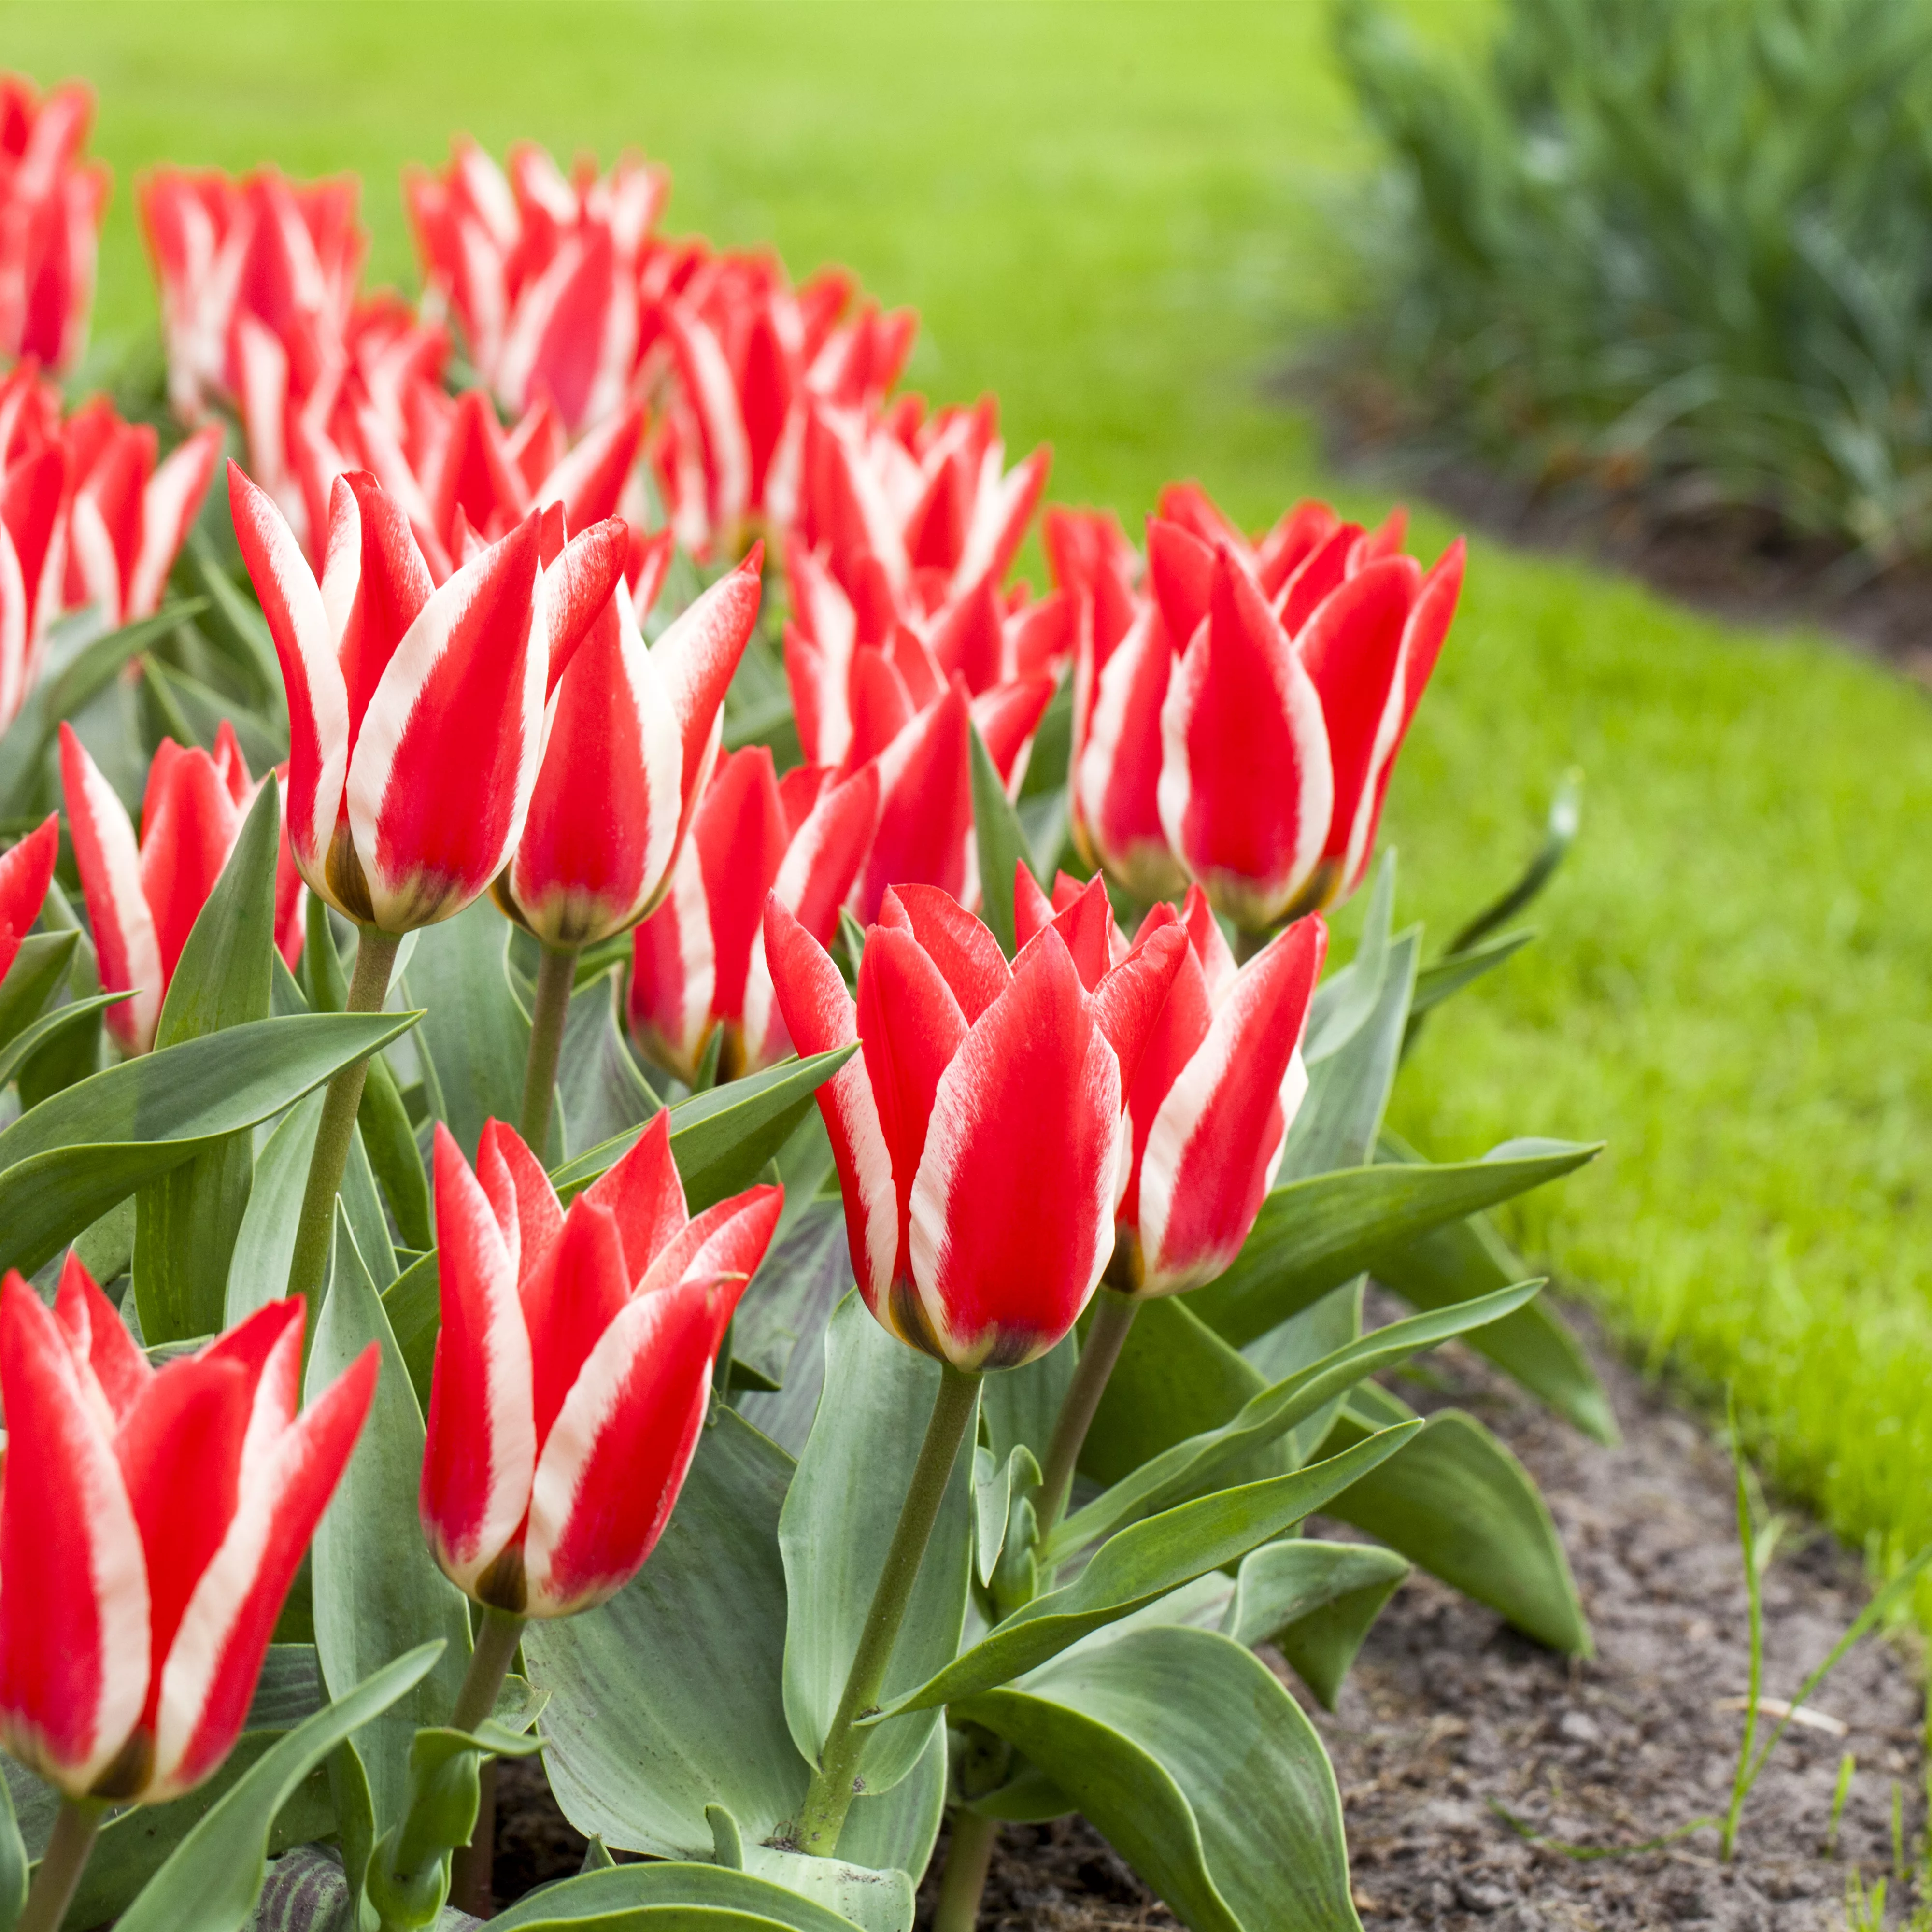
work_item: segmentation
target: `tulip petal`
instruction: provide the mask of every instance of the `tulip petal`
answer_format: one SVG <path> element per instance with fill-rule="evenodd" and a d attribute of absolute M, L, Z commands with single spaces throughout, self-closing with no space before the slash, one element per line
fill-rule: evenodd
<path fill-rule="evenodd" d="M 485 1193 L 491 1197 L 496 1217 L 516 1265 L 520 1288 L 527 1286 L 535 1268 L 562 1231 L 564 1210 L 542 1166 L 514 1129 L 494 1118 L 486 1120 L 479 1139 L 476 1174 Z M 514 1240 L 511 1240 L 502 1193 L 506 1186 L 514 1202 Z"/>
<path fill-rule="evenodd" d="M 963 691 L 956 683 L 940 699 L 906 724 L 879 756 L 880 811 L 872 844 L 848 902 L 862 923 L 874 918 L 886 886 L 910 883 L 935 884 L 959 898 L 968 890 L 973 820 L 968 761 L 968 708 Z"/>
<path fill-rule="evenodd" d="M 59 848 L 59 815 L 51 814 L 39 826 L 0 856 L 0 979 L 4 979 L 23 938 L 37 920 L 53 875 Z"/>
<path fill-rule="evenodd" d="M 558 1237 L 545 1248 L 522 1288 L 521 1297 L 532 1359 L 532 1400 L 539 1467 L 544 1442 L 563 1402 L 599 1337 L 628 1300 L 630 1284 L 624 1246 L 614 1214 L 586 1195 L 574 1199 Z"/>
<path fill-rule="evenodd" d="M 910 933 L 950 988 L 967 1024 L 971 1024 L 1011 984 L 1011 973 L 992 931 L 944 891 L 932 886 L 910 884 L 887 889 L 880 907 L 880 924 Z"/>
<path fill-rule="evenodd" d="M 560 556 L 544 568 L 547 662 L 546 698 L 553 692 L 598 616 L 610 605 L 614 590 L 621 579 L 628 549 L 628 530 L 621 520 L 611 517 L 580 530 L 568 539 Z"/>
<path fill-rule="evenodd" d="M 160 956 L 161 991 L 164 994 L 191 930 L 223 870 L 244 816 L 206 752 L 172 746 L 164 740 L 155 757 L 143 812 L 139 866 L 142 893 L 151 912 Z"/>
<path fill-rule="evenodd" d="M 100 1291 L 76 1252 L 70 1250 L 64 1264 L 55 1306 L 56 1316 L 68 1339 L 78 1370 L 84 1364 L 88 1374 L 81 1377 L 83 1390 L 90 1375 L 104 1411 L 104 1427 L 111 1432 L 123 1420 L 153 1378 L 154 1371 L 115 1308 Z"/>
<path fill-rule="evenodd" d="M 761 597 L 762 544 L 758 544 L 736 568 L 713 584 L 668 627 L 652 648 L 652 655 L 679 724 L 682 745 L 682 824 L 687 824 L 715 760 L 722 702 L 756 621 Z"/>
<path fill-rule="evenodd" d="M 159 464 L 143 490 L 141 503 L 140 542 L 128 581 L 124 616 L 128 621 L 150 615 L 158 608 L 169 572 L 206 496 L 220 452 L 222 437 L 219 428 L 212 424 L 192 434 Z"/>
<path fill-rule="evenodd" d="M 1114 1209 L 1124 1130 L 1118 1062 L 1089 1006 L 1070 956 L 1057 933 L 1043 932 L 1016 968 L 1012 986 L 970 1029 L 940 1079 L 910 1202 L 910 1273 L 920 1313 L 938 1353 L 962 1369 L 1016 1366 L 1046 1352 L 1070 1329 L 1096 1287 L 1112 1249 Z"/>
<path fill-rule="evenodd" d="M 688 1082 L 694 1077 L 710 1029 L 717 965 L 701 859 L 694 842 L 688 841 L 672 868 L 669 896 L 634 931 L 628 1013 L 632 1031 L 646 1053 Z"/>
<path fill-rule="evenodd" d="M 634 401 L 596 426 L 544 478 L 535 492 L 536 507 L 561 503 L 571 530 L 582 530 L 616 513 L 624 486 L 638 454 L 645 428 L 642 405 Z"/>
<path fill-rule="evenodd" d="M 1114 1052 L 1120 1068 L 1124 1096 L 1132 1091 L 1145 1054 L 1190 952 L 1184 932 L 1178 924 L 1162 924 L 1139 940 L 1120 964 L 1106 973 L 1095 989 L 1093 1001 L 1094 1016 Z"/>
<path fill-rule="evenodd" d="M 1160 814 L 1158 793 L 1162 758 L 1161 717 L 1174 664 L 1168 633 L 1157 612 L 1146 609 L 1138 616 L 1096 678 L 1082 743 L 1076 749 L 1070 800 L 1078 832 L 1090 856 L 1137 896 L 1150 899 L 1167 896 L 1185 884 L 1186 872 L 1171 849 Z"/>
<path fill-rule="evenodd" d="M 722 1276 L 751 1276 L 762 1261 L 784 1204 L 782 1186 L 758 1186 L 718 1203 L 692 1219 L 657 1255 L 634 1291 L 640 1295 L 658 1292 L 678 1282 Z"/>
<path fill-rule="evenodd" d="M 686 1198 L 670 1143 L 670 1110 L 664 1108 L 652 1118 L 632 1147 L 586 1191 L 586 1198 L 609 1210 L 615 1219 L 624 1252 L 626 1292 L 634 1292 L 656 1258 L 689 1222 Z"/>

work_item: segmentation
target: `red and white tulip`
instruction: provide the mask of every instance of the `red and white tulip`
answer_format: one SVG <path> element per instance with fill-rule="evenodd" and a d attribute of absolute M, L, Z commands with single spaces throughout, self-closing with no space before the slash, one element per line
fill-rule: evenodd
<path fill-rule="evenodd" d="M 59 849 L 60 825 L 57 812 L 0 856 L 0 980 L 4 980 L 25 938 L 37 920 L 53 875 Z"/>
<path fill-rule="evenodd" d="M 42 97 L 26 77 L 0 74 L 0 354 L 65 372 L 77 362 L 85 347 L 93 295 L 99 228 L 110 191 L 110 173 L 104 164 L 80 160 L 95 105 L 92 89 L 77 81 L 64 83 Z"/>
<path fill-rule="evenodd" d="M 757 1187 L 690 1217 L 670 1150 L 668 1114 L 660 1112 L 622 1160 L 564 1210 L 537 1160 L 512 1130 L 494 1120 L 485 1125 L 474 1171 L 440 1124 L 434 1154 L 442 1303 L 420 1495 L 423 1529 L 439 1564 L 476 1602 L 522 1617 L 556 1618 L 593 1606 L 620 1590 L 650 1556 L 676 1503 L 710 1398 L 715 1358 L 745 1282 L 764 1256 L 783 1200 L 780 1188 Z"/>

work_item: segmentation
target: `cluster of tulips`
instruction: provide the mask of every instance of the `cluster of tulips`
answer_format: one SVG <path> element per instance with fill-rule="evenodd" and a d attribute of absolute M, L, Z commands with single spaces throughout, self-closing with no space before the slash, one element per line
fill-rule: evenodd
<path fill-rule="evenodd" d="M 472 1660 L 448 1723 L 482 1740 L 528 1621 L 576 1617 L 622 1590 L 664 1535 L 715 1399 L 734 1314 L 775 1240 L 784 1191 L 759 1184 L 689 1212 L 666 1109 L 587 1187 L 553 1180 L 560 1047 L 586 951 L 628 946 L 623 1010 L 635 1049 L 688 1088 L 814 1058 L 857 1291 L 887 1334 L 943 1365 L 927 1445 L 790 1844 L 835 1852 L 920 1560 L 986 1379 L 1038 1360 L 1094 1310 L 1031 1509 L 1043 1538 L 1065 1512 L 1083 1439 L 1138 1308 L 1220 1277 L 1255 1226 L 1310 1082 L 1301 1049 L 1327 944 L 1322 914 L 1364 880 L 1391 772 L 1456 608 L 1461 545 L 1426 570 L 1403 551 L 1401 515 L 1370 531 L 1306 502 L 1253 538 L 1190 483 L 1165 490 L 1138 548 L 1106 512 L 1048 509 L 1048 592 L 1008 582 L 1048 480 L 1044 450 L 1009 468 L 993 404 L 936 408 L 895 388 L 914 329 L 833 272 L 794 284 L 775 258 L 661 235 L 666 177 L 638 159 L 567 176 L 533 147 L 496 162 L 468 142 L 406 190 L 425 278 L 420 304 L 364 292 L 354 184 L 155 170 L 139 195 L 158 282 L 175 449 L 98 400 L 67 412 L 48 374 L 72 368 L 83 339 L 104 176 L 80 157 L 88 98 L 0 89 L 0 727 L 22 708 L 60 614 L 89 605 L 106 628 L 152 615 L 190 526 L 232 538 L 273 644 L 286 700 L 274 942 L 291 970 L 336 920 L 357 938 L 347 1010 L 381 1012 L 405 938 L 489 897 L 538 949 L 521 1119 L 490 1121 L 472 1148 L 427 1126 L 440 1306 L 420 1472 L 421 1527 L 441 1572 L 477 1606 Z M 330 1082 L 286 1280 L 260 1283 L 256 1314 L 156 1366 L 75 1255 L 50 1306 L 16 1273 L 0 1292 L 0 1384 L 8 1432 L 0 1526 L 0 1738 L 66 1799 L 20 1926 L 57 1924 L 105 1806 L 173 1798 L 214 1774 L 239 1736 L 281 1604 L 352 1451 L 378 1381 L 378 1346 L 298 1403 L 369 1058 Z M 152 1052 L 176 974 L 263 788 L 226 724 L 212 746 L 161 744 L 136 820 L 76 732 L 60 728 L 61 813 L 0 858 L 0 968 L 41 914 L 64 830 L 119 1052 Z M 1071 703 L 1066 828 L 1089 876 L 982 878 L 985 772 L 1010 802 L 1050 705 Z M 749 649 L 782 661 L 800 758 L 723 746 L 726 697 Z M 406 1879 L 407 1832 L 387 1845 L 392 1893 Z M 429 1861 L 436 1905 L 448 1882 L 448 1834 Z"/>

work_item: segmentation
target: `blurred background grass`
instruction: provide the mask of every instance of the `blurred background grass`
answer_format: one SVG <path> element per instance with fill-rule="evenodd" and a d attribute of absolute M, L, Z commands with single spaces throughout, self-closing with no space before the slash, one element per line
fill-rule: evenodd
<path fill-rule="evenodd" d="M 1387 825 L 1402 855 L 1403 906 L 1441 940 L 1527 855 L 1551 788 L 1572 764 L 1588 774 L 1582 838 L 1537 914 L 1542 941 L 1437 1022 L 1401 1084 L 1395 1124 L 1438 1156 L 1474 1152 L 1512 1132 L 1606 1137 L 1606 1158 L 1518 1211 L 1510 1228 L 1651 1356 L 1712 1383 L 1731 1377 L 1772 1467 L 1883 1562 L 1932 1534 L 1932 1112 L 1931 717 L 1916 688 L 1820 638 L 1728 630 L 1587 568 L 1476 542 L 1463 609 L 1396 778 Z M 1332 61 L 1325 5 L 862 7 L 418 5 L 0 5 L 6 61 L 44 81 L 84 74 L 100 94 L 94 147 L 117 171 L 96 313 L 101 338 L 130 339 L 152 326 L 153 298 L 133 219 L 132 178 L 152 160 L 362 173 L 374 279 L 413 283 L 395 180 L 405 161 L 436 162 L 458 128 L 495 148 L 532 136 L 563 155 L 636 144 L 674 170 L 668 227 L 778 245 L 796 271 L 837 259 L 924 319 L 910 380 L 942 399 L 998 392 L 1011 448 L 1054 445 L 1054 496 L 1113 504 L 1133 527 L 1166 478 L 1192 473 L 1253 525 L 1310 490 L 1368 513 L 1382 494 L 1326 472 L 1312 428 L 1279 380 L 1306 332 L 1332 318 L 1341 260 L 1330 218 L 1371 152 Z M 1488 8 L 1432 0 L 1408 10 L 1430 36 L 1465 43 L 1487 30 Z M 1450 531 L 1423 514 L 1418 546 L 1432 553 Z"/>

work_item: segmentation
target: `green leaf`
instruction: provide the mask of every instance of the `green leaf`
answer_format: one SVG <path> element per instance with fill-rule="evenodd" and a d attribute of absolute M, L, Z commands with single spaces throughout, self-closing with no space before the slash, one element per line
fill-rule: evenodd
<path fill-rule="evenodd" d="M 1312 1002 L 1304 1041 L 1304 1060 L 1310 1067 L 1330 1058 L 1352 1042 L 1374 1013 L 1387 977 L 1396 876 L 1396 854 L 1390 848 L 1378 862 L 1368 899 L 1358 951 L 1348 965 L 1333 973 L 1318 986 Z"/>
<path fill-rule="evenodd" d="M 850 1045 L 801 1060 L 794 1059 L 682 1101 L 671 1109 L 671 1148 L 693 1214 L 754 1183 L 765 1165 L 780 1151 L 803 1118 L 819 1086 L 837 1072 L 856 1048 Z M 560 1195 L 566 1198 L 595 1180 L 634 1145 L 640 1129 L 634 1129 L 606 1141 L 556 1168 L 550 1177 Z"/>
<path fill-rule="evenodd" d="M 1344 1544 L 1296 1537 L 1274 1542 L 1250 1552 L 1240 1566 L 1222 1629 L 1235 1640 L 1247 1646 L 1272 1642 L 1324 1706 L 1332 1712 L 1341 1684 L 1376 1618 L 1409 1571 L 1409 1564 L 1391 1551 L 1372 1545 Z"/>
<path fill-rule="evenodd" d="M 1020 1687 L 983 1693 L 952 1712 L 1008 1738 L 1089 1818 L 1194 1932 L 1360 1932 L 1350 1895 L 1339 1793 L 1318 1738 L 1291 1696 L 1262 1663 L 1231 1640 L 1210 1631 L 1168 1626 L 1137 1630 L 1052 1663 Z"/>
<path fill-rule="evenodd" d="M 257 715 L 244 705 L 151 654 L 143 662 L 143 675 L 165 695 L 165 702 L 187 728 L 182 741 L 212 748 L 223 723 L 230 725 L 251 771 L 268 771 L 288 758 L 289 749 L 286 728 Z"/>
<path fill-rule="evenodd" d="M 246 1128 L 225 1136 L 141 1188 L 136 1197 L 132 1280 L 143 1335 L 150 1345 L 216 1333 L 221 1329 L 230 1263 L 253 1180 L 253 1150 L 250 1132 Z M 278 786 L 272 776 L 260 788 L 218 877 L 183 945 L 158 1022 L 154 1045 L 158 1052 L 269 1018 L 274 944 L 276 872 L 280 824 Z"/>
<path fill-rule="evenodd" d="M 14 1042 L 37 1019 L 68 974 L 80 935 L 73 929 L 28 934 L 22 941 L 0 985 L 0 1045 Z"/>
<path fill-rule="evenodd" d="M 903 1505 L 941 1382 L 940 1364 L 886 1335 L 854 1292 L 836 1310 L 826 1335 L 826 1377 L 813 1426 L 786 1496 L 778 1531 L 788 1586 L 783 1702 L 791 1735 L 807 1767 L 815 1766 L 838 1707 Z M 957 1456 L 880 1695 L 886 1704 L 941 1670 L 957 1654 L 970 1592 L 972 1552 L 971 1456 Z M 876 1726 L 868 1738 L 858 1774 L 866 1792 L 887 1791 L 920 1760 L 939 1721 L 936 1715 Z"/>
<path fill-rule="evenodd" d="M 32 1058 L 44 1047 L 60 1042 L 73 1030 L 86 1026 L 98 1031 L 100 1015 L 108 1008 L 134 996 L 130 992 L 100 994 L 57 1006 L 27 1024 L 0 1052 L 0 1089 L 15 1078 Z"/>
<path fill-rule="evenodd" d="M 59 1030 L 21 1060 L 15 1072 L 22 1111 L 96 1072 L 100 1063 L 102 1030 L 98 1007 Z M 102 997 L 97 956 L 56 878 L 50 884 L 41 916 L 50 929 L 74 934 L 74 946 L 64 987 L 68 1001 L 78 1004 Z"/>
<path fill-rule="evenodd" d="M 1014 897 L 1016 864 L 1030 863 L 1031 854 L 1027 837 L 995 766 L 976 726 L 970 730 L 971 787 L 977 858 L 982 897 L 980 914 L 1010 960 L 1017 951 Z"/>
<path fill-rule="evenodd" d="M 866 1932 L 910 1932 L 914 1911 L 914 1881 L 904 1870 L 874 1870 L 833 1858 L 815 1857 L 754 1844 L 747 1846 L 729 1808 L 714 1804 L 706 1809 L 714 1834 L 715 1862 L 719 1868 L 749 1872 L 839 1913 Z"/>
<path fill-rule="evenodd" d="M 407 1030 L 416 1015 L 316 1016 L 257 1021 L 116 1066 L 52 1095 L 0 1133 L 0 1265 L 32 1272 L 117 1201 L 201 1151 L 208 1142 L 268 1119 L 347 1064 Z"/>
<path fill-rule="evenodd" d="M 1194 1578 L 1238 1561 L 1258 1544 L 1271 1539 L 1319 1509 L 1393 1454 L 1420 1425 L 1401 1424 L 1352 1445 L 1346 1454 L 1260 1483 L 1220 1490 L 1134 1524 L 1102 1546 L 1075 1582 L 1034 1598 L 917 1688 L 885 1705 L 885 1717 L 964 1700 L 1035 1669 L 1089 1633 L 1153 1602 Z"/>
<path fill-rule="evenodd" d="M 1251 1342 L 1421 1234 L 1556 1179 L 1593 1159 L 1602 1144 L 1511 1140 L 1478 1160 L 1448 1164 L 1383 1164 L 1346 1168 L 1292 1181 L 1270 1192 L 1241 1251 L 1226 1273 L 1186 1298 L 1193 1313 L 1238 1348 Z"/>
<path fill-rule="evenodd" d="M 354 1451 L 314 1534 L 311 1575 L 316 1649 L 325 1682 L 334 1695 L 362 1681 L 428 1636 L 442 1639 L 444 1647 L 436 1665 L 359 1734 L 358 1750 L 367 1771 L 378 1837 L 400 1818 L 409 1786 L 408 1753 L 418 1726 L 442 1724 L 453 1706 L 471 1654 L 466 1600 L 441 1573 L 421 1533 L 418 1501 L 424 1445 L 424 1420 L 386 1314 L 338 1202 L 330 1286 L 317 1320 L 306 1373 L 306 1400 L 311 1402 L 374 1342 L 380 1348 L 381 1366 L 376 1394 Z"/>
<path fill-rule="evenodd" d="M 640 1128 L 661 1108 L 661 1100 L 641 1073 L 625 1041 L 619 1002 L 622 970 L 614 967 L 588 982 L 580 982 L 572 996 L 560 1058 L 557 1084 L 566 1153 L 584 1151 L 625 1132 Z"/>
<path fill-rule="evenodd" d="M 626 1864 L 586 1874 L 544 1888 L 496 1916 L 489 1923 L 502 1932 L 853 1932 L 853 1922 L 832 1910 L 751 1872 L 734 1870 L 706 1862 Z"/>
<path fill-rule="evenodd" d="M 1533 930 L 1522 930 L 1486 939 L 1463 951 L 1450 953 L 1419 969 L 1410 1015 L 1412 1031 L 1420 1017 L 1505 962 L 1537 936 Z"/>
<path fill-rule="evenodd" d="M 949 1754 L 945 1727 L 938 1727 L 926 1753 L 914 1770 L 886 1792 L 856 1797 L 839 1840 L 839 1852 L 847 1862 L 873 1870 L 903 1870 L 916 1887 L 927 1870 L 944 1814 L 947 1794 Z"/>
<path fill-rule="evenodd" d="M 357 1115 L 358 1134 L 373 1178 L 380 1182 L 404 1243 L 418 1248 L 430 1245 L 434 1239 L 429 1180 L 406 1106 L 385 1055 L 372 1055 Z"/>
<path fill-rule="evenodd" d="M 410 1690 L 434 1665 L 441 1645 L 430 1642 L 415 1649 L 281 1738 L 261 1756 L 193 1828 L 118 1923 L 117 1932 L 178 1932 L 190 1925 L 197 1932 L 241 1932 L 260 1892 L 273 1821 L 291 1795 L 342 1742 Z"/>
<path fill-rule="evenodd" d="M 1019 1444 L 1002 1461 L 989 1449 L 976 1445 L 974 1452 L 974 1570 L 981 1585 L 990 1585 L 1004 1546 L 1015 1498 L 1038 1486 L 1044 1478 L 1037 1460 L 1025 1444 Z"/>
<path fill-rule="evenodd" d="M 776 1237 L 740 1304 L 732 1328 L 736 1359 L 755 1370 L 774 1389 L 788 1391 L 796 1399 L 746 1410 L 748 1418 L 789 1448 L 801 1448 L 808 1430 L 822 1376 L 822 1350 L 818 1347 L 833 1308 L 852 1284 L 842 1208 L 836 1200 L 810 1200 L 790 1230 Z M 794 1420 L 775 1421 L 774 1408 Z M 788 1207 L 794 1197 L 788 1180 Z"/>
<path fill-rule="evenodd" d="M 244 1729 L 287 1730 L 323 1707 L 328 1701 L 314 1646 L 308 1643 L 272 1643 L 268 1648 Z"/>
<path fill-rule="evenodd" d="M 185 548 L 187 566 L 190 580 L 206 601 L 209 630 L 225 636 L 234 648 L 228 655 L 249 678 L 260 698 L 272 704 L 282 694 L 283 686 L 273 640 L 260 610 L 227 574 L 207 536 L 199 530 L 190 532 Z"/>
<path fill-rule="evenodd" d="M 1532 1394 L 1597 1442 L 1614 1445 L 1620 1437 L 1609 1398 L 1582 1348 L 1559 1313 L 1542 1298 L 1470 1335 L 1468 1343 Z M 1436 1309 L 1472 1298 L 1522 1276 L 1524 1266 L 1484 1214 L 1439 1227 L 1396 1250 L 1380 1251 L 1372 1260 L 1372 1273 L 1382 1285 L 1418 1309 Z M 1420 1157 L 1385 1130 L 1378 1152 L 1383 1160 L 1412 1160 Z"/>
<path fill-rule="evenodd" d="M 794 1820 L 808 1779 L 785 1722 L 782 1688 L 787 1593 L 777 1539 L 779 1511 L 794 1467 L 789 1456 L 726 1409 L 703 1430 L 690 1472 L 662 1538 L 638 1576 L 608 1603 L 574 1616 L 526 1625 L 523 1647 L 531 1682 L 551 1695 L 541 1721 L 551 1788 L 572 1823 L 612 1846 L 666 1858 L 710 1858 L 713 1842 L 704 1808 L 712 1802 L 727 1804 L 748 1836 L 762 1841 Z"/>
<path fill-rule="evenodd" d="M 1524 1634 L 1566 1654 L 1588 1654 L 1592 1647 L 1588 1624 L 1550 1512 L 1534 1484 L 1511 1453 L 1474 1418 L 1457 1410 L 1436 1412 L 1401 1454 L 1328 1504 L 1327 1513 L 1374 1535 L 1451 1586 L 1497 1610 Z M 1406 1410 L 1386 1392 L 1370 1387 L 1352 1396 L 1324 1447 L 1341 1448 L 1356 1442 Z"/>
<path fill-rule="evenodd" d="M 4 1780 L 0 1780 L 0 1932 L 11 1932 L 26 1900 L 28 1882 L 28 1860 L 10 1796 Z"/>
<path fill-rule="evenodd" d="M 426 1414 L 428 1406 L 437 1336 L 440 1331 L 440 1288 L 437 1252 L 434 1250 L 416 1259 L 382 1294 L 384 1309 L 420 1408 Z"/>

